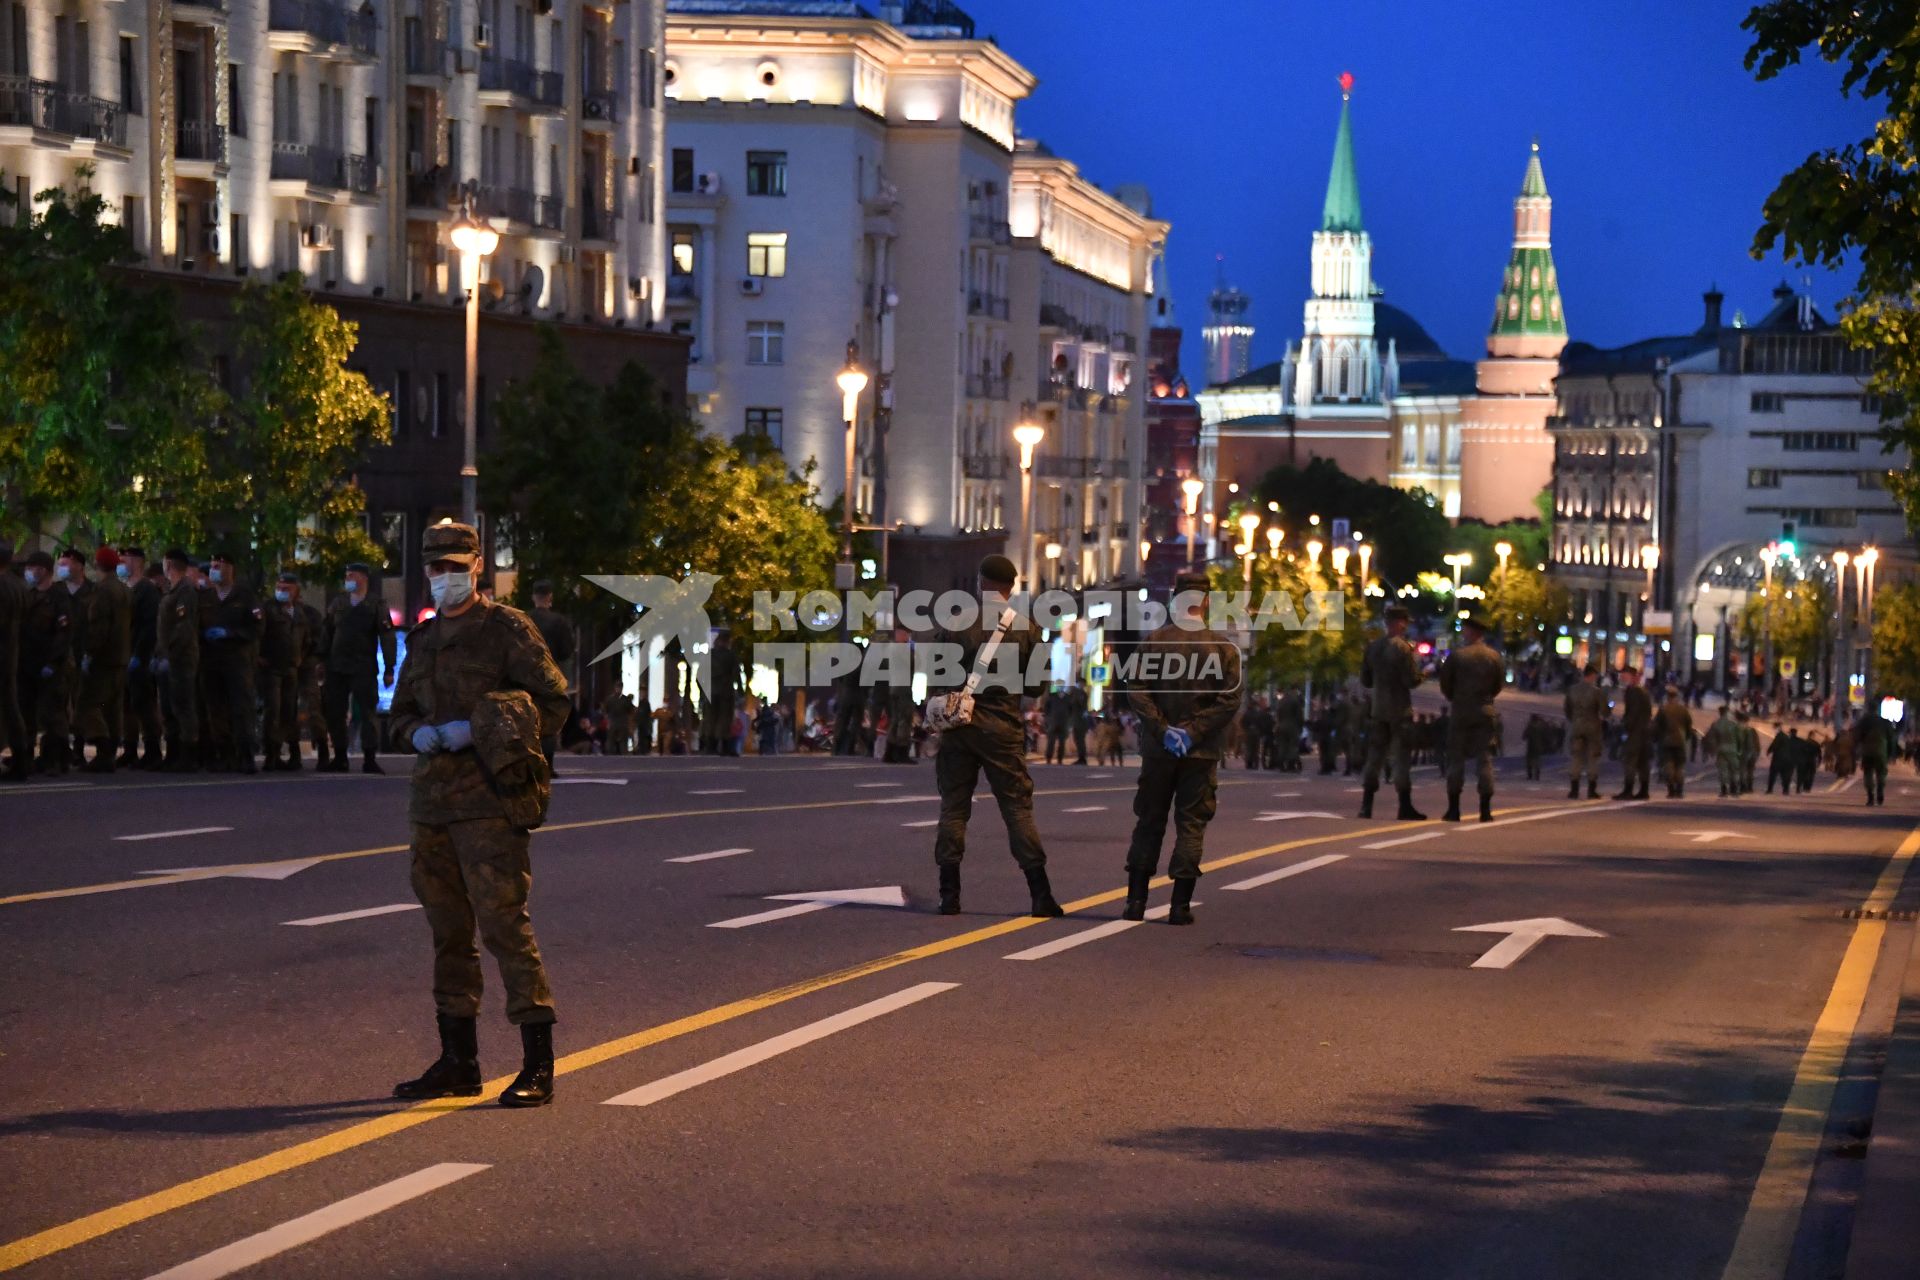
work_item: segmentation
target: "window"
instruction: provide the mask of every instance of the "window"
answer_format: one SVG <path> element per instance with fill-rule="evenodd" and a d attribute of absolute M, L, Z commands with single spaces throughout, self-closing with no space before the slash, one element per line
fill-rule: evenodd
<path fill-rule="evenodd" d="M 1755 392 L 1751 394 L 1750 408 L 1753 413 L 1782 413 L 1784 408 L 1784 398 L 1780 392 Z"/>
<path fill-rule="evenodd" d="M 1781 435 L 1782 449 L 1789 451 L 1818 451 L 1857 452 L 1859 437 L 1856 433 L 1834 432 L 1788 432 Z"/>
<path fill-rule="evenodd" d="M 751 196 L 774 196 L 783 197 L 787 194 L 786 187 L 787 152 L 781 151 L 748 151 L 747 156 L 747 194 Z"/>
<path fill-rule="evenodd" d="M 1884 490 L 1885 482 L 1888 473 L 1883 471 L 1862 471 L 1857 474 L 1857 487 L 1862 490 Z"/>
<path fill-rule="evenodd" d="M 747 326 L 747 363 L 751 365 L 778 365 L 783 363 L 784 323 L 772 321 L 748 321 Z"/>
<path fill-rule="evenodd" d="M 122 224 L 128 233 L 136 253 L 144 257 L 148 253 L 149 233 L 145 203 L 141 196 L 128 195 L 123 197 L 121 217 Z M 20 218 L 32 207 L 23 194 L 16 206 L 15 218 Z"/>
<path fill-rule="evenodd" d="M 404 438 L 411 413 L 411 382 L 409 370 L 396 370 L 394 375 L 391 422 L 393 438 Z"/>
<path fill-rule="evenodd" d="M 670 274 L 674 276 L 690 276 L 694 273 L 696 261 L 696 237 L 694 232 L 677 230 L 672 233 L 670 255 Z"/>
<path fill-rule="evenodd" d="M 787 232 L 769 233 L 748 233 L 748 275 L 758 277 L 783 277 L 786 273 L 787 247 Z"/>
<path fill-rule="evenodd" d="M 247 121 L 242 71 L 238 64 L 229 63 L 227 69 L 227 90 L 229 114 L 229 133 L 235 137 L 247 137 Z"/>
<path fill-rule="evenodd" d="M 230 216 L 230 226 L 228 250 L 228 257 L 235 275 L 245 274 L 251 263 L 251 248 L 248 235 L 247 215 L 236 213 Z"/>
<path fill-rule="evenodd" d="M 136 71 L 138 64 L 135 38 L 123 35 L 119 41 L 119 98 L 124 112 L 129 115 L 143 115 L 138 89 L 139 83 Z"/>
<path fill-rule="evenodd" d="M 782 448 L 783 422 L 783 409 L 775 407 L 750 407 L 745 410 L 745 428 L 746 434 L 764 439 L 775 449 Z"/>
<path fill-rule="evenodd" d="M 449 392 L 449 375 L 444 372 L 435 373 L 434 402 L 432 410 L 432 435 L 436 438 L 445 436 L 448 431 L 451 405 L 451 398 Z"/>
<path fill-rule="evenodd" d="M 690 148 L 673 148 L 671 158 L 671 190 L 676 193 L 692 193 L 695 185 L 694 150 Z"/>
<path fill-rule="evenodd" d="M 1777 469 L 1756 469 L 1748 470 L 1747 479 L 1747 488 L 1778 488 L 1781 484 L 1781 471 Z"/>

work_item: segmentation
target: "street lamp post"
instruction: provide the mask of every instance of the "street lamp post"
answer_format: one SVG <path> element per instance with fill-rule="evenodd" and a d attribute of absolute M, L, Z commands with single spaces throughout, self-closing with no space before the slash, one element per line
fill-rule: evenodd
<path fill-rule="evenodd" d="M 1360 574 L 1363 596 L 1370 583 L 1370 563 L 1373 552 L 1371 544 L 1363 542 L 1358 545 L 1358 551 L 1360 558 Z"/>
<path fill-rule="evenodd" d="M 1879 553 L 1876 547 L 1868 546 L 1855 559 L 1856 569 L 1863 572 L 1863 580 L 1857 592 L 1861 624 L 1864 634 L 1861 665 L 1865 691 L 1870 697 L 1875 689 L 1872 673 L 1874 580 Z"/>
<path fill-rule="evenodd" d="M 1257 544 L 1255 535 L 1260 523 L 1260 517 L 1256 512 L 1249 510 L 1237 519 L 1242 532 L 1242 553 L 1244 557 L 1244 573 L 1246 585 L 1250 590 L 1253 562 L 1257 554 Z"/>
<path fill-rule="evenodd" d="M 1454 628 L 1457 632 L 1459 626 L 1457 602 L 1459 597 L 1463 570 L 1472 563 L 1472 556 L 1470 552 L 1464 551 L 1443 556 L 1443 562 L 1452 567 L 1453 585 L 1453 598 L 1455 602 L 1455 621 Z"/>
<path fill-rule="evenodd" d="M 845 424 L 845 487 L 843 493 L 843 528 L 842 561 L 850 567 L 853 561 L 853 537 L 855 521 L 858 400 L 868 383 L 868 375 L 858 364 L 858 345 L 850 339 L 846 349 L 846 362 L 835 378 L 843 398 L 843 420 Z"/>
<path fill-rule="evenodd" d="M 498 247 L 499 235 L 490 224 L 475 217 L 470 200 L 450 230 L 450 241 L 462 255 L 467 291 L 465 337 L 464 450 L 461 474 L 463 521 L 477 530 L 477 380 L 480 264 L 482 260 Z"/>
<path fill-rule="evenodd" d="M 1198 520 L 1198 499 L 1204 488 L 1204 483 L 1198 478 L 1190 477 L 1181 483 L 1185 501 L 1185 512 L 1187 524 L 1186 549 L 1186 563 L 1190 566 L 1194 563 Z"/>
<path fill-rule="evenodd" d="M 1835 634 L 1831 666 L 1831 688 L 1834 706 L 1834 724 L 1836 729 L 1844 729 L 1847 719 L 1847 685 L 1843 654 L 1846 644 L 1845 612 L 1846 586 L 1846 568 L 1850 561 L 1849 553 L 1842 548 L 1832 553 L 1831 560 L 1835 568 L 1835 589 L 1836 593 Z"/>
<path fill-rule="evenodd" d="M 1063 551 L 1062 543 L 1050 541 L 1045 545 L 1044 553 L 1047 562 L 1048 588 L 1057 587 L 1059 574 L 1058 563 Z"/>
<path fill-rule="evenodd" d="M 1324 545 L 1319 538 L 1310 538 L 1306 545 L 1311 565 L 1316 572 L 1319 567 L 1320 557 L 1324 549 Z"/>
<path fill-rule="evenodd" d="M 1763 657 L 1767 675 L 1766 682 L 1770 701 L 1777 685 L 1772 641 L 1771 620 L 1773 609 L 1771 593 L 1771 582 L 1774 566 L 1780 554 L 1777 544 L 1771 542 L 1760 550 L 1759 555 L 1763 565 L 1763 598 L 1762 625 Z"/>
<path fill-rule="evenodd" d="M 1337 577 L 1345 578 L 1351 549 L 1344 545 L 1336 545 L 1331 549 L 1330 558 L 1334 572 Z"/>
<path fill-rule="evenodd" d="M 1280 547 L 1284 539 L 1284 530 L 1278 525 L 1270 525 L 1266 531 L 1266 537 L 1269 547 L 1270 557 L 1277 560 L 1280 554 Z"/>
<path fill-rule="evenodd" d="M 1036 422 L 1027 419 L 1014 427 L 1013 436 L 1020 449 L 1022 522 L 1022 547 L 1020 564 L 1025 586 L 1030 593 L 1033 589 L 1033 549 L 1034 537 L 1032 503 L 1032 475 L 1034 450 L 1044 439 L 1045 429 Z"/>

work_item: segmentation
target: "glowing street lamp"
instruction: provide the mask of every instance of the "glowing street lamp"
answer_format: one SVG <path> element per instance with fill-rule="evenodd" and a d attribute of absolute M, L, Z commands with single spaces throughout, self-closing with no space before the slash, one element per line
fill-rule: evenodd
<path fill-rule="evenodd" d="M 1319 564 L 1320 557 L 1324 549 L 1324 545 L 1317 537 L 1308 541 L 1306 545 L 1311 565 L 1317 571 Z"/>
<path fill-rule="evenodd" d="M 853 556 L 853 536 L 855 512 L 858 400 L 868 384 L 868 375 L 858 364 L 858 347 L 851 339 L 846 347 L 846 362 L 836 375 L 835 379 L 843 398 L 843 420 L 845 424 L 845 475 L 842 562 L 851 567 Z"/>
<path fill-rule="evenodd" d="M 464 450 L 462 471 L 462 506 L 464 523 L 477 528 L 477 379 L 480 261 L 498 248 L 499 234 L 492 226 L 475 217 L 470 200 L 450 229 L 449 236 L 453 247 L 461 253 L 465 270 L 467 294 L 465 342 Z"/>
<path fill-rule="evenodd" d="M 1203 482 L 1196 477 L 1188 477 L 1182 484 L 1182 489 L 1185 499 L 1185 512 L 1187 520 L 1186 563 L 1190 566 L 1194 562 L 1197 537 L 1197 514 L 1199 497 L 1205 487 Z"/>
<path fill-rule="evenodd" d="M 1473 558 L 1470 552 L 1463 551 L 1443 556 L 1443 562 L 1449 565 L 1453 572 L 1453 595 L 1455 599 L 1459 597 L 1463 570 L 1472 563 Z M 1458 630 L 1458 619 L 1456 618 L 1455 629 Z"/>
<path fill-rule="evenodd" d="M 1021 452 L 1020 461 L 1022 484 L 1022 521 L 1023 541 L 1021 567 L 1026 586 L 1032 590 L 1034 533 L 1032 506 L 1032 474 L 1034 449 L 1044 440 L 1045 428 L 1028 418 L 1013 427 L 1013 437 Z"/>
<path fill-rule="evenodd" d="M 1280 554 L 1280 546 L 1284 539 L 1284 531 L 1279 525 L 1271 525 L 1266 531 L 1266 537 L 1269 545 L 1270 555 L 1273 559 L 1278 559 Z"/>
<path fill-rule="evenodd" d="M 1345 545 L 1336 545 L 1331 549 L 1330 557 L 1335 575 L 1345 577 L 1348 561 L 1351 549 Z"/>
<path fill-rule="evenodd" d="M 1371 544 L 1361 542 L 1358 547 L 1358 551 L 1360 558 L 1360 575 L 1364 586 L 1370 582 L 1370 562 L 1373 552 Z"/>
<path fill-rule="evenodd" d="M 1504 579 L 1507 568 L 1508 560 L 1513 550 L 1512 544 L 1504 540 L 1496 542 L 1493 548 L 1499 560 L 1498 568 L 1500 577 Z"/>
<path fill-rule="evenodd" d="M 1848 712 L 1847 705 L 1846 666 L 1842 651 L 1848 646 L 1845 626 L 1846 568 L 1852 558 L 1845 549 L 1832 552 L 1831 560 L 1835 568 L 1836 613 L 1835 618 L 1836 633 L 1833 654 L 1831 689 L 1834 705 L 1834 722 L 1837 729 L 1845 727 Z"/>
<path fill-rule="evenodd" d="M 1048 586 L 1057 586 L 1058 572 L 1058 563 L 1063 551 L 1062 543 L 1050 541 L 1044 546 L 1044 555 L 1048 563 L 1047 568 Z"/>

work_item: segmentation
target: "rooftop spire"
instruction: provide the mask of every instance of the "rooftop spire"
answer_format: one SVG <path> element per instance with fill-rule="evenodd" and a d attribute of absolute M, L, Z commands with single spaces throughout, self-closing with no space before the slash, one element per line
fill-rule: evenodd
<path fill-rule="evenodd" d="M 1551 250 L 1551 208 L 1536 138 L 1532 143 L 1521 191 L 1515 202 L 1513 249 L 1498 298 L 1491 333 L 1493 338 L 1529 338 L 1564 344 L 1566 329 Z"/>
<path fill-rule="evenodd" d="M 1363 228 L 1350 121 L 1350 95 L 1355 80 L 1350 72 L 1343 72 L 1339 78 L 1343 102 L 1330 175 L 1323 210 L 1322 230 L 1332 232 L 1361 232 Z"/>
<path fill-rule="evenodd" d="M 1537 137 L 1532 141 L 1531 152 L 1520 195 L 1524 198 L 1547 198 L 1548 194 L 1539 155 L 1539 143 Z"/>

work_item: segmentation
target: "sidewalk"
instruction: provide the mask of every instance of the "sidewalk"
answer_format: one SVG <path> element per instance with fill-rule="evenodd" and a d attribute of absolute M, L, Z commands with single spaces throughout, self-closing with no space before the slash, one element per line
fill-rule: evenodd
<path fill-rule="evenodd" d="M 1920 945 L 1915 945 L 1907 957 L 1898 1006 L 1879 1085 L 1873 1123 L 1847 1257 L 1846 1280 L 1909 1280 L 1920 1272 Z"/>

